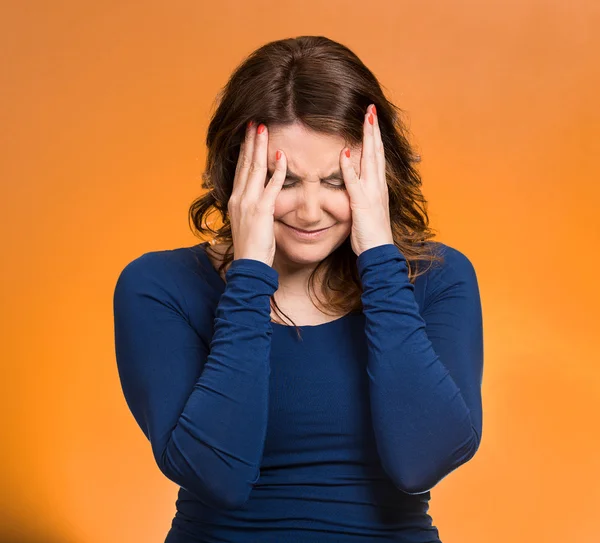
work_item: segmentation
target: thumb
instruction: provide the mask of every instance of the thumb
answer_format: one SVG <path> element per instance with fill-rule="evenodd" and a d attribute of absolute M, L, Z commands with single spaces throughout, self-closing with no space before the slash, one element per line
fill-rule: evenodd
<path fill-rule="evenodd" d="M 287 170 L 287 162 L 285 154 L 280 150 L 278 148 L 276 156 L 276 163 L 275 170 L 271 179 L 267 183 L 266 187 L 264 189 L 263 196 L 270 206 L 274 206 L 277 197 L 286 178 Z"/>
<path fill-rule="evenodd" d="M 357 175 L 350 158 L 350 149 L 345 146 L 340 155 L 340 168 L 342 172 L 347 190 L 351 198 L 358 196 L 360 178 Z"/>

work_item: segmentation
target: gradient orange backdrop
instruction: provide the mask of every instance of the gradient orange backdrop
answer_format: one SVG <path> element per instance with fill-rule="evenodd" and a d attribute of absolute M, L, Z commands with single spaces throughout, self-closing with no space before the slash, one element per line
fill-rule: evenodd
<path fill-rule="evenodd" d="M 199 193 L 205 155 L 204 138 L 215 95 L 241 59 L 265 41 L 304 34 L 322 34 L 350 46 L 376 74 L 394 102 L 407 112 L 413 142 L 423 157 L 421 168 L 432 226 L 440 232 L 439 240 L 463 251 L 476 267 L 482 296 L 485 346 L 483 444 L 475 457 L 432 490 L 431 514 L 444 543 L 600 542 L 596 516 L 600 507 L 600 357 L 596 343 L 599 329 L 600 169 L 600 3 L 596 0 L 550 2 L 546 0 L 306 2 L 251 1 L 96 2 L 3 2 L 0 13 L 0 43 L 3 50 L 0 93 L 2 212 L 3 413 L 1 543 L 162 543 L 174 514 L 177 487 L 157 470 L 149 445 L 126 406 L 118 378 L 113 343 L 112 296 L 117 276 L 128 262 L 146 252 L 196 244 L 187 222 L 187 206 Z"/>

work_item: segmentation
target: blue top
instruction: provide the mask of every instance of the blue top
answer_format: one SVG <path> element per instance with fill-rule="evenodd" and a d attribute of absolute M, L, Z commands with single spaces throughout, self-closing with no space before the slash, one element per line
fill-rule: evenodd
<path fill-rule="evenodd" d="M 290 543 L 364 541 L 441 542 L 428 511 L 431 488 L 475 455 L 481 441 L 483 349 L 482 312 L 476 272 L 468 258 L 448 245 L 440 244 L 445 259 L 410 284 L 405 257 L 393 243 L 371 248 L 356 258 L 363 289 L 363 310 L 323 324 L 301 326 L 302 341 L 293 327 L 271 322 L 270 296 L 278 289 L 278 271 L 262 262 L 250 259 L 233 260 L 224 282 L 205 254 L 208 241 L 195 246 L 146 253 L 129 263 L 119 275 L 114 294 L 114 313 L 116 356 L 123 393 L 133 416 L 149 440 L 156 463 L 165 476 L 181 487 L 167 543 L 232 542 Z"/>

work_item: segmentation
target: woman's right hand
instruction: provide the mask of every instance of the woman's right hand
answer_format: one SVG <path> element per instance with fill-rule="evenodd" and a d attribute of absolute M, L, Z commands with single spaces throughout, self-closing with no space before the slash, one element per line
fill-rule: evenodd
<path fill-rule="evenodd" d="M 269 182 L 265 184 L 267 173 L 267 157 L 268 131 L 265 125 L 261 124 L 257 127 L 253 124 L 246 128 L 245 140 L 241 143 L 231 196 L 228 203 L 228 211 L 233 240 L 234 260 L 245 258 L 261 261 L 272 267 L 275 254 L 274 217 L 275 200 L 280 191 L 286 176 L 287 168 L 286 158 L 282 150 L 280 159 L 276 161 L 276 168 Z"/>

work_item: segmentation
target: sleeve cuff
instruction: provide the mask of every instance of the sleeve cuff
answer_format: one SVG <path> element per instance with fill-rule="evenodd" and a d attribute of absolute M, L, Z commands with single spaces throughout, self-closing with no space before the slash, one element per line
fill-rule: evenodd
<path fill-rule="evenodd" d="M 229 281 L 229 275 L 243 275 L 260 278 L 267 282 L 274 290 L 277 290 L 279 285 L 278 280 L 279 274 L 275 269 L 263 262 L 258 260 L 242 258 L 244 259 L 237 259 L 232 261 L 226 273 L 226 276 Z"/>
<path fill-rule="evenodd" d="M 405 260 L 404 256 L 395 244 L 385 244 L 379 246 L 373 247 L 362 252 L 357 259 L 357 266 L 359 274 L 362 276 L 364 271 L 370 266 L 378 264 L 382 262 L 397 259 Z"/>

